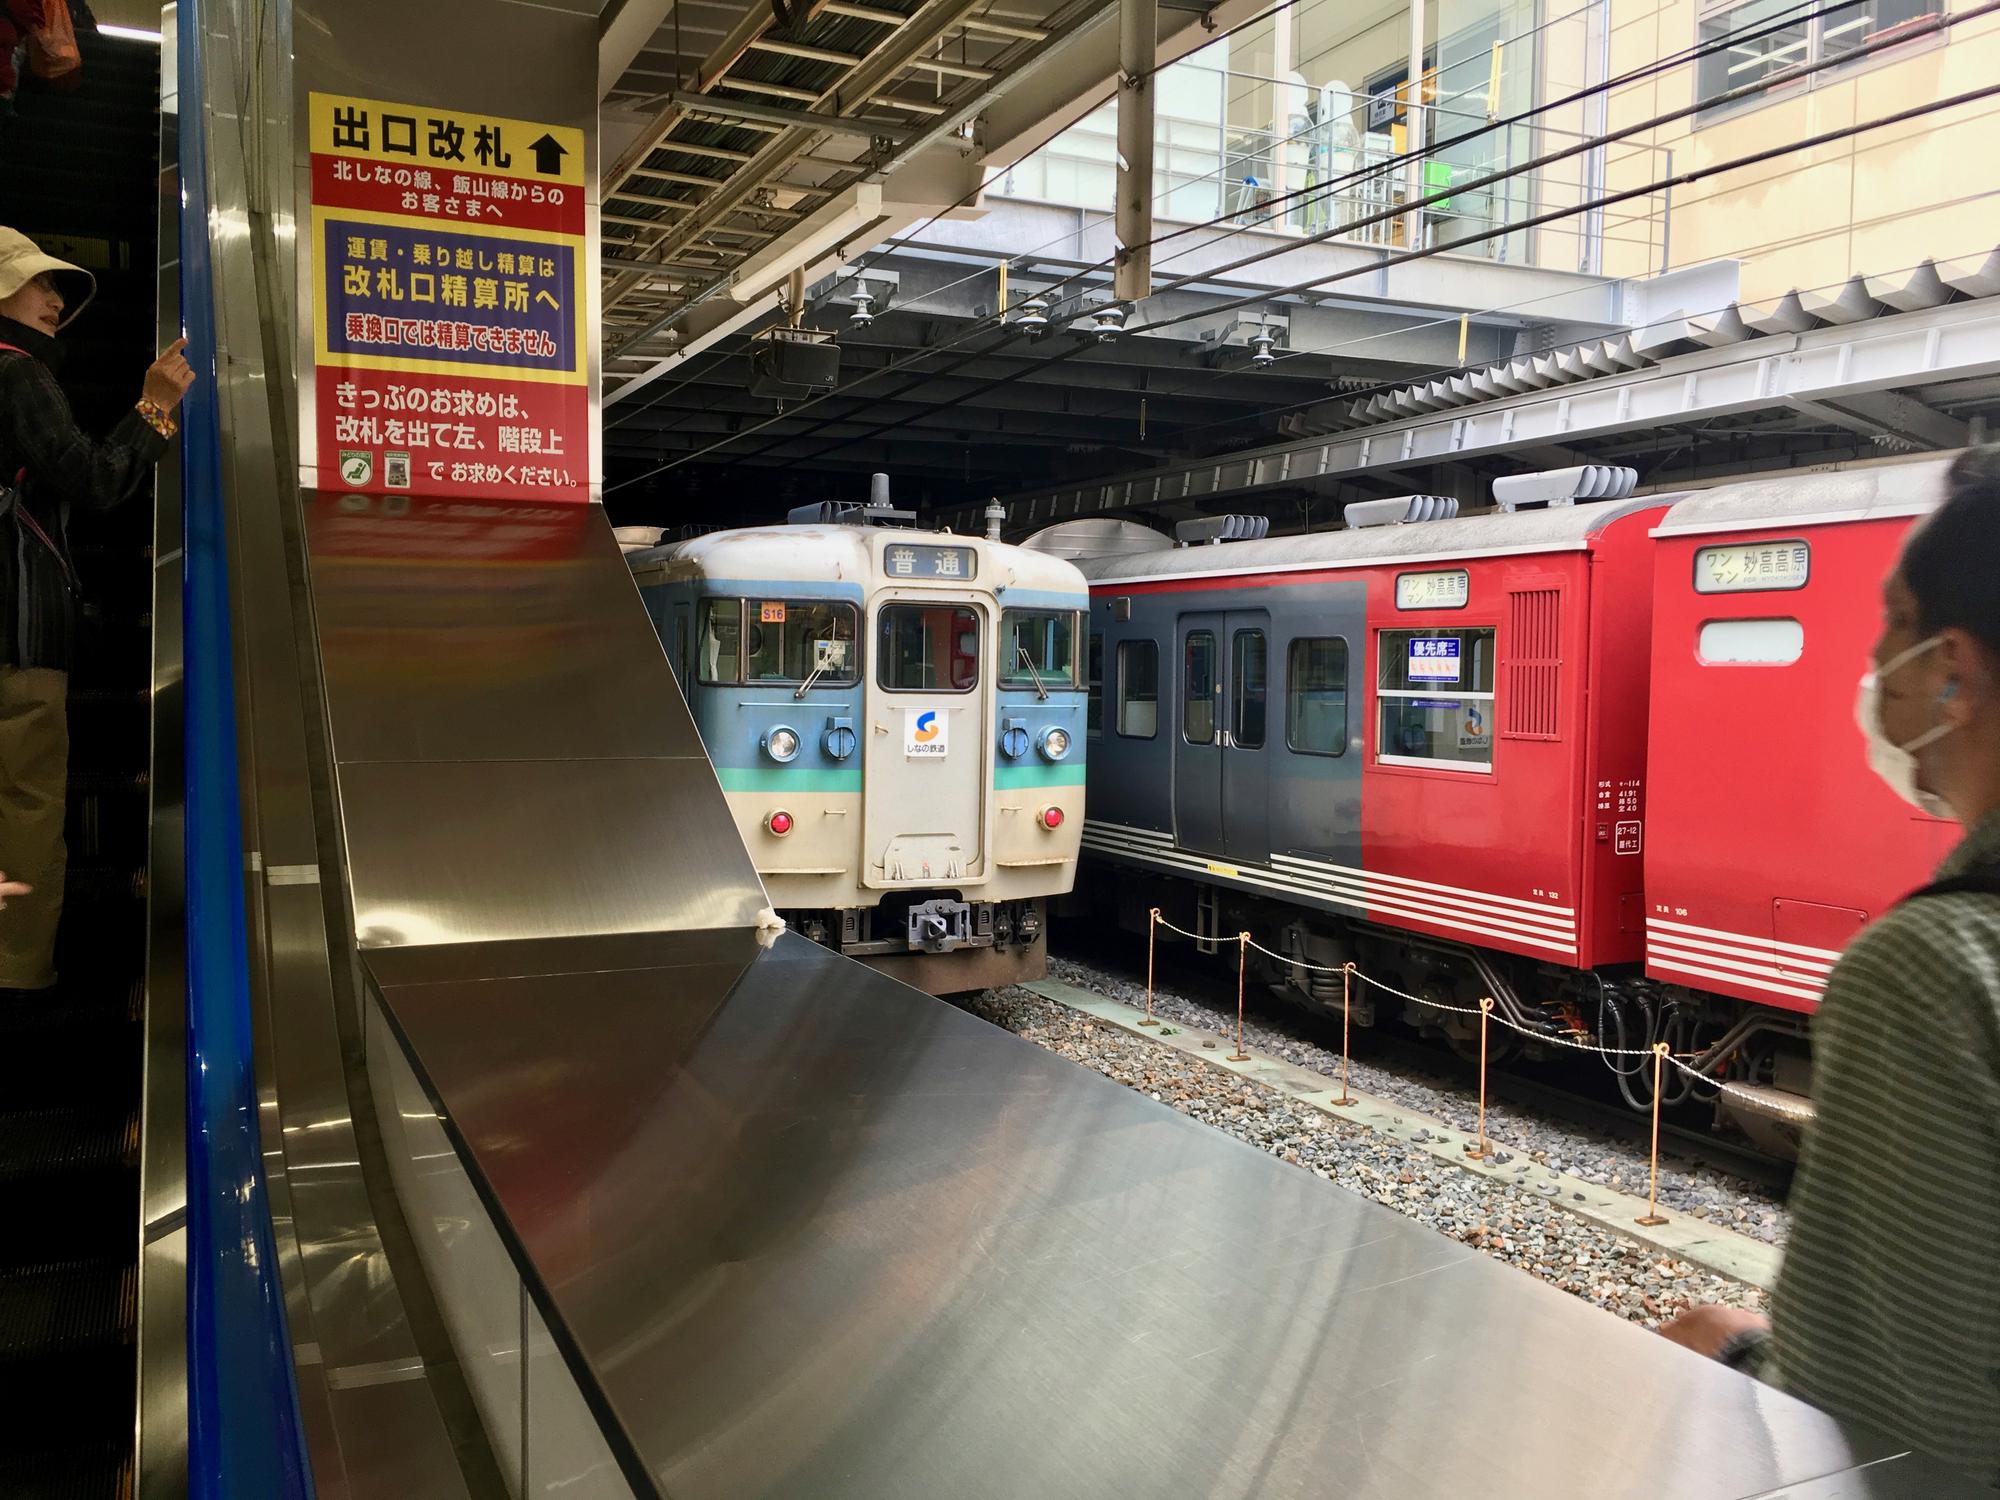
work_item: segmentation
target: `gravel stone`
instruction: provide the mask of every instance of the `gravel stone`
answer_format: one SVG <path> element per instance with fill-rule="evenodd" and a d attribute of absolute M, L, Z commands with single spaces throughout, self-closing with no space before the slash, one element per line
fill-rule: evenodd
<path fill-rule="evenodd" d="M 1648 1158 L 1643 1146 L 1571 1123 L 1550 1119 L 1514 1102 L 1488 1100 L 1487 1133 L 1496 1147 L 1495 1164 L 1509 1164 L 1517 1151 L 1588 1182 L 1641 1196 L 1647 1192 Z M 1728 1226 L 1737 1232 L 1782 1247 L 1789 1232 L 1789 1217 L 1768 1186 L 1664 1150 L 1660 1162 L 1659 1201 L 1671 1209 Z M 1440 1073 L 1352 1058 L 1348 1072 L 1352 1086 L 1470 1133 L 1477 1129 L 1478 1094 Z M 1243 1032 L 1246 1046 L 1333 1078 L 1340 1074 L 1340 1054 L 1311 1041 L 1308 1035 L 1318 1017 L 1247 1012 Z M 1186 1029 L 1234 1035 L 1233 974 L 1228 1012 L 1155 977 L 1154 1015 Z M 1104 966 L 1051 955 L 1050 978 L 1143 1009 L 1145 984 Z"/>
<path fill-rule="evenodd" d="M 954 1004 L 1328 1181 L 1372 1199 L 1625 1319 L 1655 1328 L 1691 1305 L 1708 1301 L 1762 1310 L 1765 1293 L 1577 1217 L 1545 1195 L 1459 1169 L 1412 1145 L 1326 1115 L 1286 1094 L 1088 1017 L 1016 986 L 957 998 Z"/>

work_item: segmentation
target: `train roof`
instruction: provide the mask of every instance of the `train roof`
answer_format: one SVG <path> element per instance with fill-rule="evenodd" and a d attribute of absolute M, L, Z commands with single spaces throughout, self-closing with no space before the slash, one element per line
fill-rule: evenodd
<path fill-rule="evenodd" d="M 1657 536 L 1743 531 L 1901 517 L 1927 513 L 1942 502 L 1951 458 L 1945 458 L 1818 473 L 1796 474 L 1726 484 L 1679 498 L 1653 533 Z"/>
<path fill-rule="evenodd" d="M 1145 553 L 1077 559 L 1079 567 L 1093 583 L 1350 567 L 1379 563 L 1415 563 L 1588 549 L 1594 537 L 1615 520 L 1663 504 L 1665 497 L 1653 496 L 1396 525 L 1376 526 L 1273 537 L 1258 541 L 1167 548 Z"/>
<path fill-rule="evenodd" d="M 642 583 L 711 578 L 768 583 L 790 581 L 819 583 L 844 582 L 861 588 L 878 575 L 871 543 L 969 547 L 978 553 L 981 562 L 972 583 L 1004 594 L 1009 588 L 1037 592 L 1082 593 L 1085 587 L 1074 564 L 1063 558 L 978 536 L 925 530 L 832 524 L 828 525 L 778 525 L 720 531 L 631 554 L 626 559 Z"/>

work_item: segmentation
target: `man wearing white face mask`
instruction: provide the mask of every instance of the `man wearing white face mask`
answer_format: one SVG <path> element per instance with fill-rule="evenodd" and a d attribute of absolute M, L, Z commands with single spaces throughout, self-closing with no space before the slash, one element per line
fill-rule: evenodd
<path fill-rule="evenodd" d="M 1816 1121 L 1806 1140 L 1791 1202 L 1795 1222 L 1768 1325 L 1755 1314 L 1714 1306 L 1695 1308 L 1662 1331 L 1668 1338 L 1748 1370 L 1840 1416 L 1873 1425 L 2000 1488 L 2000 447 L 1969 451 L 1951 469 L 1949 500 L 1912 534 L 1885 589 L 1885 624 L 1857 704 L 1871 767 L 1914 807 L 1962 822 L 1966 835 L 1929 884 L 1857 937 L 1831 974 L 1814 1032 Z"/>

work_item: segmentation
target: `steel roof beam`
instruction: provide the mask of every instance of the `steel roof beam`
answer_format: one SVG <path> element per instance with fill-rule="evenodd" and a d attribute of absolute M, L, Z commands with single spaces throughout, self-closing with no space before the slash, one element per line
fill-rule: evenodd
<path fill-rule="evenodd" d="M 895 139 L 893 132 L 881 124 L 756 102 L 717 98 L 708 94 L 697 94 L 682 90 L 668 95 L 671 105 L 689 112 L 712 115 L 717 118 L 766 125 L 779 129 L 805 129 L 871 141 L 886 134 Z M 654 149 L 673 149 L 675 144 L 667 141 Z M 734 86 L 738 80 L 725 80 L 725 86 Z"/>
<path fill-rule="evenodd" d="M 1195 497 L 1220 497 L 1273 487 L 1311 485 L 1370 472 L 1388 472 L 1683 423 L 1910 391 L 1933 384 L 2000 373 L 2000 300 L 1981 300 L 1808 332 L 1763 337 L 1664 359 L 1658 366 L 1351 430 L 1329 439 L 1309 438 L 1206 460 L 1132 472 L 1087 484 L 1025 493 L 1009 501 L 1026 520 L 1045 521 Z M 963 509 L 943 519 L 969 525 L 977 514 Z M 1910 412 L 1899 419 L 1915 432 Z"/>

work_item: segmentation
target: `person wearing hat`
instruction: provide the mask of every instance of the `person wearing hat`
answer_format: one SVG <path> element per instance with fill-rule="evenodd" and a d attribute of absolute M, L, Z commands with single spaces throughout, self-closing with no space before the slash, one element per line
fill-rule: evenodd
<path fill-rule="evenodd" d="M 180 339 L 144 372 L 139 399 L 101 441 L 81 431 L 54 376 L 63 352 L 55 337 L 95 292 L 91 273 L 46 254 L 15 229 L 0 228 L 0 866 L 15 878 L 0 924 L 0 990 L 44 990 L 55 984 L 54 951 L 67 860 L 63 836 L 68 750 L 66 695 L 81 591 L 68 549 L 71 515 L 105 512 L 139 493 L 175 431 L 174 413 L 194 378 Z"/>

